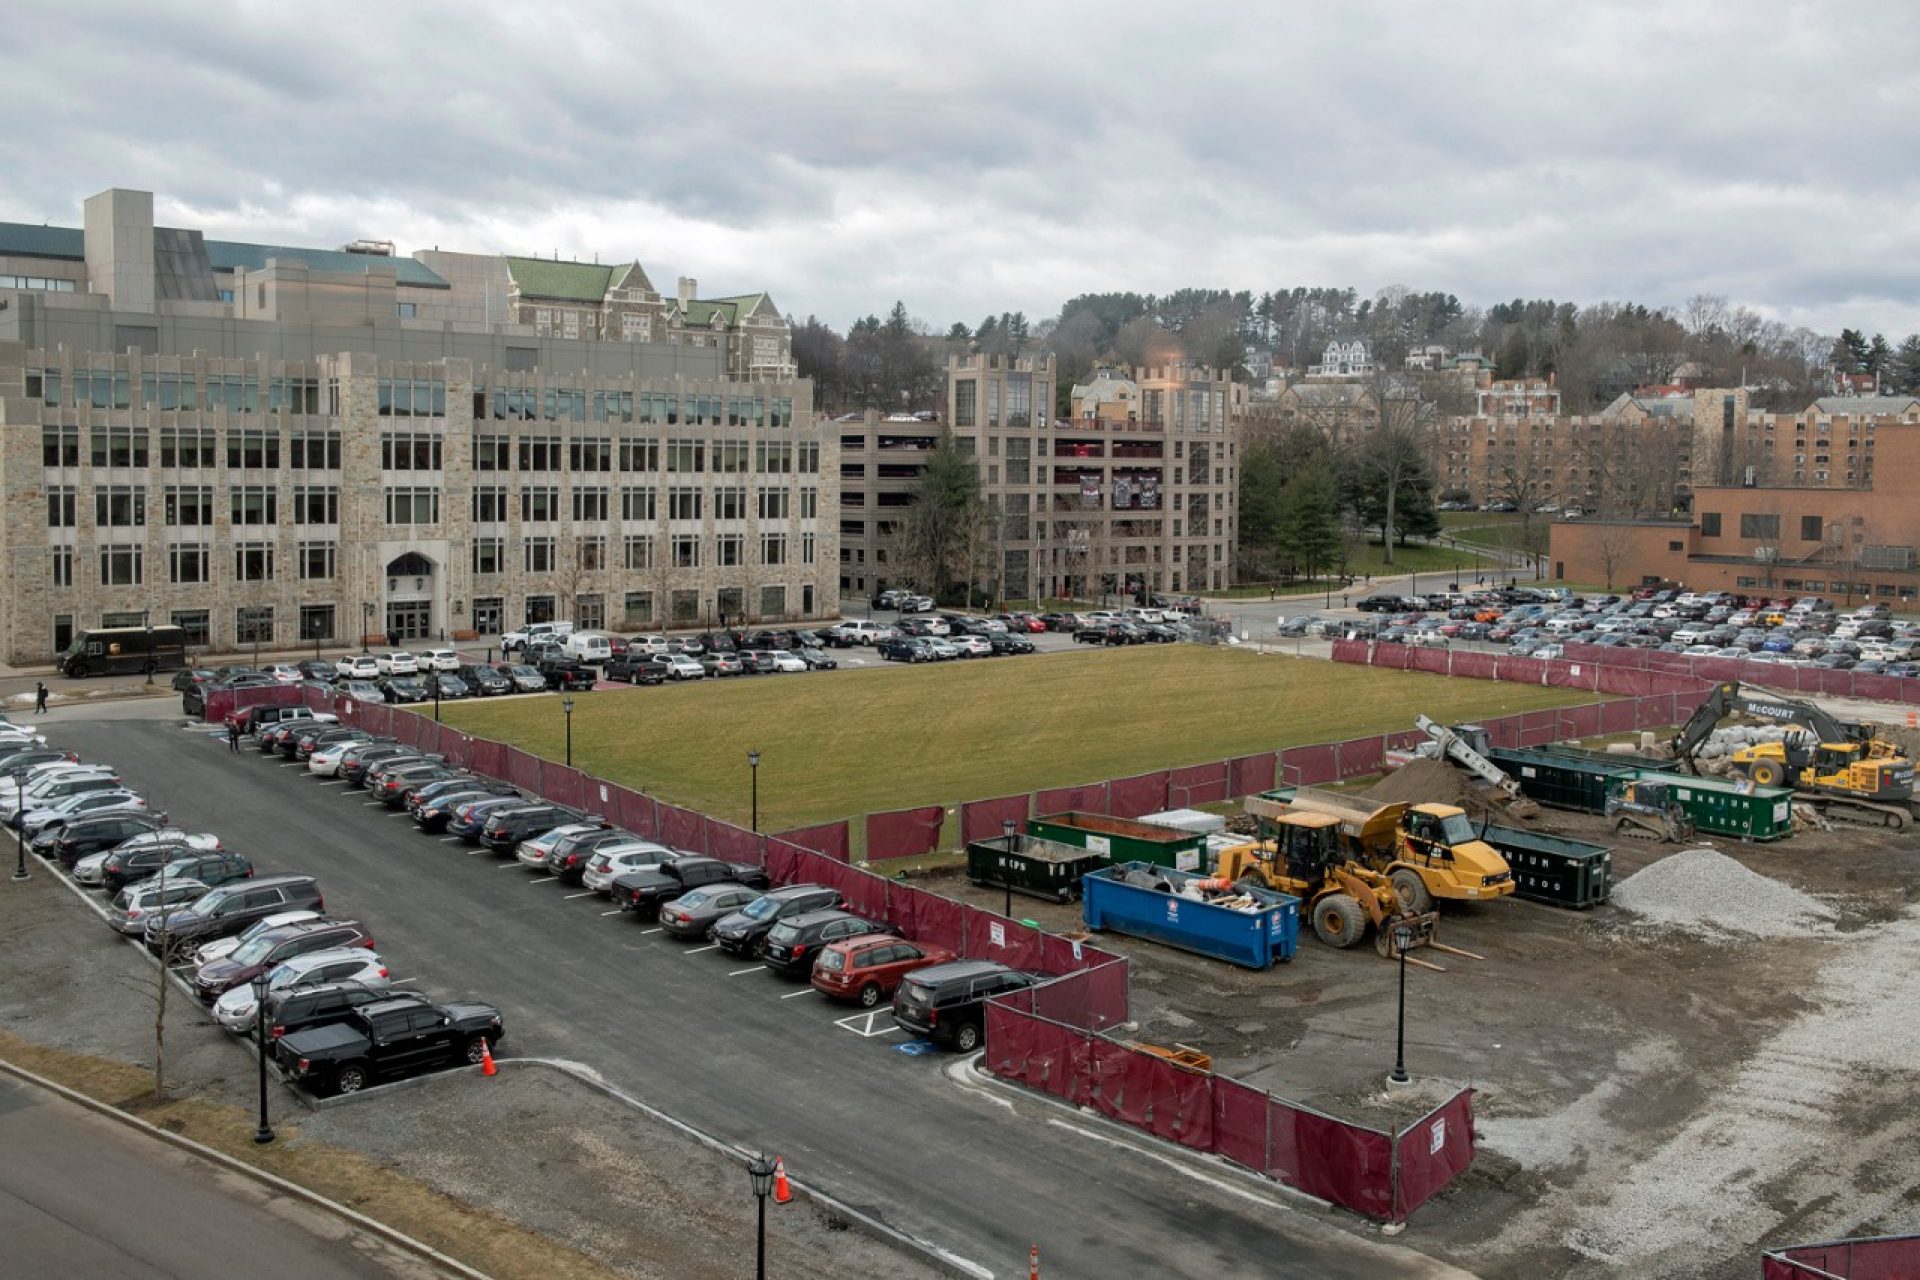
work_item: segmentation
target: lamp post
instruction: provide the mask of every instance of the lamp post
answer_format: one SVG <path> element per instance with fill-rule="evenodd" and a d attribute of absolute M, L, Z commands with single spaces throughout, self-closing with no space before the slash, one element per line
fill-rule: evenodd
<path fill-rule="evenodd" d="M 146 647 L 146 661 L 144 665 L 147 685 L 152 686 L 155 666 L 154 658 L 155 646 L 153 629 L 150 619 L 150 610 L 144 610 L 143 615 L 143 623 L 145 631 Z"/>
<path fill-rule="evenodd" d="M 17 860 L 16 869 L 11 878 L 16 882 L 28 880 L 31 876 L 26 867 L 24 853 L 24 768 L 17 768 L 12 771 L 16 786 L 16 810 L 13 824 L 17 847 Z"/>
<path fill-rule="evenodd" d="M 748 1164 L 748 1172 L 758 1211 L 757 1218 L 756 1280 L 765 1280 L 766 1272 L 765 1260 L 766 1224 L 765 1209 L 775 1175 L 775 1164 L 762 1154 L 754 1157 Z"/>
<path fill-rule="evenodd" d="M 566 764 L 570 769 L 572 764 L 572 749 L 571 718 L 574 708 L 574 700 L 570 695 L 563 699 L 563 709 L 566 719 Z"/>
<path fill-rule="evenodd" d="M 370 631 L 372 617 L 374 612 L 373 601 L 363 601 L 363 654 L 368 653 L 366 638 Z"/>
<path fill-rule="evenodd" d="M 435 720 L 438 724 L 441 719 L 441 682 L 442 674 L 437 667 L 433 673 L 434 703 Z"/>
<path fill-rule="evenodd" d="M 271 1143 L 275 1137 L 269 1121 L 267 1064 L 268 1046 L 266 1001 L 267 995 L 267 976 L 262 972 L 253 982 L 256 999 L 256 1032 L 258 1055 L 258 1096 L 259 1102 L 258 1125 L 252 1141 L 259 1145 Z"/>
<path fill-rule="evenodd" d="M 1405 1003 L 1406 981 L 1406 953 L 1412 940 L 1412 929 L 1403 926 L 1394 928 L 1394 940 L 1398 951 L 1399 973 L 1398 1026 L 1396 1049 L 1396 1062 L 1388 1078 L 1389 1083 L 1396 1086 L 1404 1086 L 1411 1082 L 1404 1060 Z"/>
<path fill-rule="evenodd" d="M 753 749 L 748 752 L 748 762 L 750 766 L 751 788 L 751 830 L 757 834 L 758 828 L 757 789 L 757 771 L 760 760 L 760 753 L 757 749 Z"/>
<path fill-rule="evenodd" d="M 1003 914 L 1011 921 L 1011 865 L 1003 864 L 1002 868 L 1005 899 Z M 1016 822 L 1010 819 L 1003 820 L 1003 832 L 1006 842 L 1007 857 L 1010 860 L 1015 851 Z"/>

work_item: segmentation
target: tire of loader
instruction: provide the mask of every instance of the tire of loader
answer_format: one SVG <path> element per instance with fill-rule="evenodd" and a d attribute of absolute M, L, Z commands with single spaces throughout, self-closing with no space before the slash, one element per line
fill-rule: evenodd
<path fill-rule="evenodd" d="M 1763 786 L 1775 786 L 1780 784 L 1781 776 L 1778 766 L 1770 760 L 1759 760 L 1752 763 L 1747 770 L 1747 774 L 1755 784 Z"/>
<path fill-rule="evenodd" d="M 1346 894 L 1330 894 L 1318 901 L 1313 907 L 1313 925 L 1315 933 L 1324 944 L 1342 949 L 1357 945 L 1364 937 L 1367 926 L 1366 915 L 1358 902 Z"/>
<path fill-rule="evenodd" d="M 1389 879 L 1404 911 L 1415 914 L 1422 914 L 1433 910 L 1432 896 L 1421 876 L 1413 868 L 1403 867 L 1390 872 Z"/>

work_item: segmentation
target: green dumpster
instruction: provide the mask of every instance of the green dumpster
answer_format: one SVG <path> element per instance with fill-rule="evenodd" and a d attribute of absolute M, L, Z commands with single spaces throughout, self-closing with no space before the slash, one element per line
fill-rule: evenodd
<path fill-rule="evenodd" d="M 1664 784 L 1667 796 L 1691 818 L 1698 831 L 1761 841 L 1781 839 L 1792 834 L 1792 792 L 1789 788 L 1758 786 L 1748 781 L 1698 777 L 1655 770 L 1643 770 L 1612 779 L 1612 787 L 1621 788 L 1629 781 L 1645 780 Z"/>
<path fill-rule="evenodd" d="M 968 880 L 976 886 L 1001 888 L 1065 903 L 1079 897 L 1081 876 L 1111 864 L 1108 855 L 1084 847 L 1034 836 L 1017 834 L 970 842 L 966 847 Z"/>
<path fill-rule="evenodd" d="M 1506 859 L 1514 877 L 1516 897 L 1584 910 L 1609 899 L 1611 887 L 1611 849 L 1607 846 L 1559 837 L 1524 829 L 1488 824 L 1481 829 L 1481 837 Z"/>
<path fill-rule="evenodd" d="M 1678 767 L 1642 758 L 1585 751 L 1577 748 L 1490 748 L 1484 754 L 1517 782 L 1524 795 L 1545 805 L 1593 813 L 1603 813 L 1610 784 L 1614 778 Z"/>
<path fill-rule="evenodd" d="M 1027 820 L 1027 834 L 1081 847 L 1116 862 L 1142 861 L 1184 871 L 1202 871 L 1205 835 L 1133 820 L 1080 811 L 1069 811 Z"/>

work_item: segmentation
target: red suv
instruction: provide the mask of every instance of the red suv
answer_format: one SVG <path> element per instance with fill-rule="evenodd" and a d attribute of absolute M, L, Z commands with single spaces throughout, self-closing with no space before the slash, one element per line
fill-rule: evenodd
<path fill-rule="evenodd" d="M 891 934 L 862 936 L 829 944 L 819 953 L 812 970 L 812 986 L 830 997 L 853 1000 L 863 1007 L 874 1008 L 891 995 L 906 975 L 921 968 L 950 961 L 956 957 L 946 950 L 914 944 Z"/>

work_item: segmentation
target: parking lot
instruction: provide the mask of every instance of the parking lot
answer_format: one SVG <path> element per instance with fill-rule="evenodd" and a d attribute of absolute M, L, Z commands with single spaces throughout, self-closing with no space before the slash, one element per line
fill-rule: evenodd
<path fill-rule="evenodd" d="M 590 895 L 453 841 L 421 835 L 410 819 L 276 758 L 233 753 L 205 728 L 132 721 L 63 725 L 58 737 L 88 758 L 110 759 L 182 827 L 217 831 L 266 873 L 303 870 L 319 876 L 331 911 L 366 921 L 398 976 L 413 978 L 436 998 L 469 996 L 498 1005 L 506 1015 L 508 1054 L 579 1061 L 626 1091 L 712 1133 L 784 1154 L 791 1172 L 964 1259 L 988 1252 L 1001 1266 L 1035 1241 L 1050 1242 L 1059 1261 L 1049 1274 L 1113 1276 L 1200 1265 L 1217 1274 L 1267 1275 L 1277 1246 L 1315 1275 L 1407 1275 L 1427 1265 L 1417 1254 L 1368 1244 L 1358 1230 L 1288 1213 L 1278 1190 L 1216 1172 L 1198 1176 L 1184 1163 L 1040 1104 L 954 1080 L 959 1060 L 906 1044 L 885 1013 L 857 1013 L 721 952 L 681 944 Z M 1204 1200 L 1209 1223 L 1196 1235 L 1191 1208 Z M 354 1104 L 405 1106 L 404 1094 Z"/>

